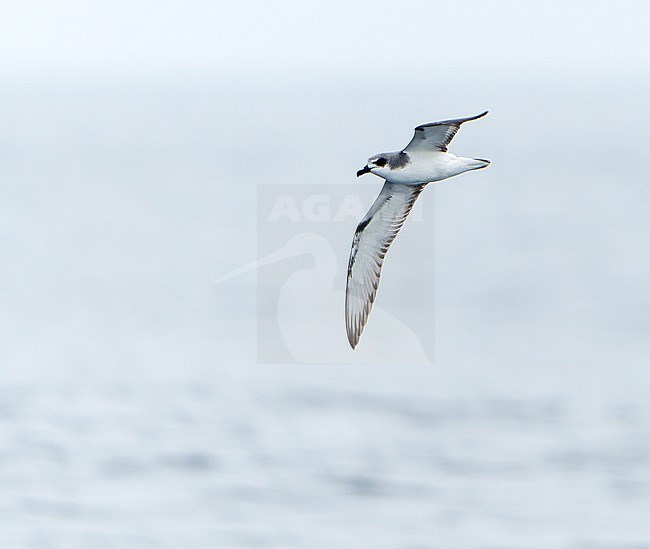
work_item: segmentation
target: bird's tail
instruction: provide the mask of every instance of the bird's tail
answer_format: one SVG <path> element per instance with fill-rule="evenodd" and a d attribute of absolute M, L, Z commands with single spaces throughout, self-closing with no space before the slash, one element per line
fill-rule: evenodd
<path fill-rule="evenodd" d="M 463 157 L 458 157 L 458 161 L 461 169 L 460 169 L 459 173 L 462 173 L 468 171 L 485 168 L 490 164 L 489 160 L 473 158 Z"/>
<path fill-rule="evenodd" d="M 481 169 L 486 167 L 492 163 L 488 160 L 484 159 L 472 158 L 467 159 L 468 169 L 469 170 Z"/>

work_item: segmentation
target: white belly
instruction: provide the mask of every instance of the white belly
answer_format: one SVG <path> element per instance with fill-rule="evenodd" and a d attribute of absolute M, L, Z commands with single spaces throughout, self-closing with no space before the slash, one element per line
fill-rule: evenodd
<path fill-rule="evenodd" d="M 440 181 L 478 167 L 472 165 L 467 161 L 473 161 L 473 159 L 467 159 L 448 153 L 429 152 L 417 155 L 410 153 L 411 162 L 401 169 L 391 171 L 385 178 L 392 182 L 404 184 L 417 184 Z"/>

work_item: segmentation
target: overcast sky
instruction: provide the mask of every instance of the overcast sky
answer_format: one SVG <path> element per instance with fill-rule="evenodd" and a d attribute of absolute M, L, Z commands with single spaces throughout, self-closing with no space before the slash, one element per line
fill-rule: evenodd
<path fill-rule="evenodd" d="M 84 70 L 118 70 L 231 69 L 243 71 L 282 68 L 308 70 L 348 70 L 370 73 L 380 80 L 397 76 L 401 65 L 415 69 L 423 64 L 460 64 L 465 66 L 569 68 L 582 67 L 648 69 L 647 40 L 648 2 L 632 1 L 617 3 L 596 1 L 494 2 L 341 2 L 192 1 L 114 0 L 110 2 L 5 0 L 0 7 L 0 70 L 26 72 Z"/>

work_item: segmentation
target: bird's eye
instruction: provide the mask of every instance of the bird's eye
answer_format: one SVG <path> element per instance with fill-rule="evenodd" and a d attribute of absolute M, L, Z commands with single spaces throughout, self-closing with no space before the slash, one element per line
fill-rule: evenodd
<path fill-rule="evenodd" d="M 382 157 L 383 158 L 379 158 L 374 161 L 375 165 L 382 167 L 386 165 L 386 159 Z"/>

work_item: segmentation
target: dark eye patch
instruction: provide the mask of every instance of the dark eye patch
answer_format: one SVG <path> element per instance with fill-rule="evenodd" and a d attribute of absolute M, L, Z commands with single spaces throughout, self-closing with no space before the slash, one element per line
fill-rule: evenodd
<path fill-rule="evenodd" d="M 374 163 L 378 166 L 381 167 L 385 166 L 387 161 L 386 160 L 386 159 L 382 157 L 377 159 L 376 159 Z"/>

